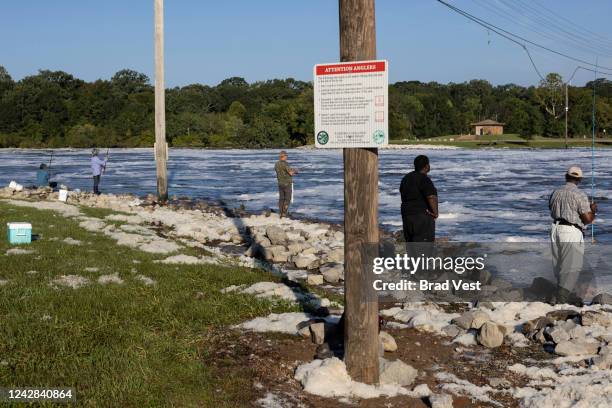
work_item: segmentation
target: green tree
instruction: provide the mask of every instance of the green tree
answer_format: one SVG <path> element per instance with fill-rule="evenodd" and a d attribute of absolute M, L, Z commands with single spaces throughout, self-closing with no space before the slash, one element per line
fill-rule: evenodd
<path fill-rule="evenodd" d="M 150 87 L 150 81 L 147 75 L 133 70 L 125 69 L 115 73 L 111 79 L 111 85 L 117 89 L 129 94 L 139 92 L 147 91 Z"/>
<path fill-rule="evenodd" d="M 246 111 L 246 109 L 243 104 L 238 101 L 235 101 L 230 104 L 228 111 L 228 114 L 233 117 L 240 119 L 241 121 L 245 119 Z"/>
<path fill-rule="evenodd" d="M 96 145 L 98 133 L 98 129 L 94 125 L 88 124 L 84 124 L 82 125 L 77 125 L 68 130 L 65 140 L 66 144 L 70 147 L 79 148 L 91 147 Z"/>
<path fill-rule="evenodd" d="M 560 74 L 554 73 L 549 73 L 545 79 L 541 80 L 538 88 L 534 92 L 535 98 L 545 113 L 547 121 L 547 135 L 560 135 L 560 125 L 557 120 L 564 114 L 564 86 L 565 84 Z"/>

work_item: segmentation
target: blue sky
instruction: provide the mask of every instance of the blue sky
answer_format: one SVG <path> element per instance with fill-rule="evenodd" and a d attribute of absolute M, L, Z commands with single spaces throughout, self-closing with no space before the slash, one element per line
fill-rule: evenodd
<path fill-rule="evenodd" d="M 166 0 L 166 81 L 168 86 L 180 86 L 196 82 L 213 85 L 230 76 L 241 76 L 250 81 L 289 77 L 310 81 L 314 63 L 338 61 L 338 19 L 337 0 Z M 113 73 L 123 68 L 134 69 L 153 77 L 153 0 L 3 0 L 0 17 L 0 65 L 4 65 L 15 79 L 36 73 L 38 69 L 64 70 L 86 80 L 111 77 Z M 475 78 L 486 79 L 495 84 L 516 83 L 523 85 L 536 84 L 539 79 L 521 48 L 454 13 L 433 0 L 377 0 L 378 57 L 390 60 L 390 81 L 407 80 L 461 82 Z M 600 65 L 612 67 L 612 41 L 603 38 L 612 38 L 612 2 L 605 0 L 447 0 L 451 3 L 501 27 L 577 57 L 593 61 L 598 52 Z M 556 71 L 566 76 L 574 70 L 576 63 L 533 49 L 533 57 L 542 72 Z M 580 84 L 593 78 L 593 73 L 578 72 L 573 83 Z M 552 10 L 555 14 L 541 9 L 540 5 Z M 586 49 L 589 43 L 598 50 Z M 568 18 L 575 26 L 560 17 Z"/>

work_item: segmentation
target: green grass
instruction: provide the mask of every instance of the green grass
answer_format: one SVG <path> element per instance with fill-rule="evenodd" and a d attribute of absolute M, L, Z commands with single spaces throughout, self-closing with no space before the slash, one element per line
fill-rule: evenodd
<path fill-rule="evenodd" d="M 81 229 L 75 221 L 50 212 L 12 206 L 0 201 L 0 223 L 3 236 L 0 242 L 0 278 L 9 282 L 0 287 L 0 383 L 4 387 L 68 386 L 76 388 L 77 406 L 139 407 L 199 406 L 212 407 L 248 406 L 253 390 L 248 368 L 229 373 L 218 373 L 208 363 L 215 346 L 207 341 L 231 325 L 259 315 L 296 309 L 285 304 L 236 294 L 221 294 L 219 290 L 232 284 L 245 284 L 273 279 L 267 272 L 235 267 L 166 265 L 153 262 L 160 257 L 117 245 L 110 238 Z M 6 221 L 30 221 L 40 239 L 23 248 L 34 250 L 33 254 L 7 256 Z M 85 275 L 92 283 L 79 289 L 51 287 L 50 282 L 59 275 Z M 118 273 L 125 284 L 100 285 L 96 281 L 100 274 Z M 141 273 L 157 281 L 155 286 L 147 286 L 135 278 Z M 60 241 L 67 237 L 83 241 L 82 246 L 71 246 Z M 100 272 L 84 272 L 86 267 L 98 267 Z M 96 212 L 97 217 L 109 214 Z"/>

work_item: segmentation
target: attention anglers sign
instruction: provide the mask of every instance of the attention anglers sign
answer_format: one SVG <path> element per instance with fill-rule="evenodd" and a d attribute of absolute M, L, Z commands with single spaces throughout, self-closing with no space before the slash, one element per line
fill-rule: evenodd
<path fill-rule="evenodd" d="M 316 148 L 375 148 L 388 145 L 388 62 L 383 60 L 320 64 L 314 66 L 314 94 L 315 138 Z"/>

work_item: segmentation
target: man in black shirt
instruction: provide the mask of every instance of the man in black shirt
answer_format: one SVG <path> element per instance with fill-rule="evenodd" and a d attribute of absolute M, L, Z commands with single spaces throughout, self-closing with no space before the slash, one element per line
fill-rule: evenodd
<path fill-rule="evenodd" d="M 430 166 L 428 157 L 423 155 L 418 155 L 414 161 L 415 171 L 409 173 L 402 179 L 400 187 L 401 201 L 402 199 L 401 210 L 404 235 L 406 242 L 433 242 L 435 239 L 435 219 L 438 218 L 438 202 L 437 191 L 433 183 L 427 175 L 430 170 Z"/>

